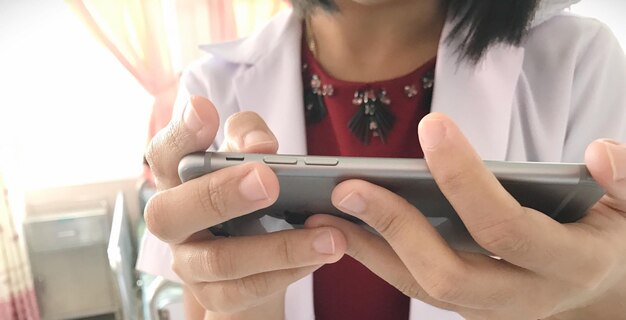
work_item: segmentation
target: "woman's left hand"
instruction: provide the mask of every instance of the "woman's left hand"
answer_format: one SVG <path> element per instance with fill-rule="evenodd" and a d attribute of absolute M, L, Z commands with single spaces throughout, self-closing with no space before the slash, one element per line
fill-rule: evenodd
<path fill-rule="evenodd" d="M 502 259 L 497 259 L 481 254 L 453 250 L 418 210 L 400 197 L 385 189 L 360 180 L 352 180 L 341 183 L 333 190 L 332 201 L 337 208 L 362 220 L 379 232 L 383 239 L 347 221 L 327 215 L 317 215 L 307 220 L 307 226 L 333 225 L 343 231 L 347 238 L 349 254 L 410 297 L 457 312 L 469 319 L 543 319 L 553 317 L 567 320 L 571 315 L 586 319 L 622 319 L 626 313 L 626 145 L 606 140 L 594 141 L 585 152 L 586 164 L 595 179 L 608 193 L 590 209 L 586 217 L 575 223 L 560 224 L 541 212 L 521 206 L 498 182 L 454 123 L 442 114 L 430 114 L 419 125 L 419 137 L 429 167 L 439 187 L 456 210 L 474 239 L 484 248 Z"/>

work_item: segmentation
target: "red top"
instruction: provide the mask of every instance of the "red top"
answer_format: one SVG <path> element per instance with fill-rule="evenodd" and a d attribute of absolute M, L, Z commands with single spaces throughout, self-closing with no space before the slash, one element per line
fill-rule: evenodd
<path fill-rule="evenodd" d="M 337 80 L 328 75 L 315 60 L 308 48 L 303 43 L 303 82 L 306 92 L 314 75 L 318 75 L 320 87 L 332 85 L 332 94 L 321 97 L 327 111 L 325 115 L 313 123 L 308 118 L 307 131 L 308 155 L 387 157 L 422 158 L 423 154 L 417 136 L 417 127 L 419 120 L 429 112 L 432 93 L 432 77 L 434 73 L 435 59 L 428 62 L 413 72 L 395 79 L 371 83 L 356 83 Z M 314 273 L 314 303 L 317 320 L 354 319 L 408 319 L 410 299 L 350 257 L 346 256 L 336 263 L 324 266 Z M 370 132 L 369 144 L 364 144 L 349 128 L 348 124 L 356 112 L 360 110 L 358 105 L 354 104 L 355 91 L 372 89 L 376 92 L 386 91 L 386 96 L 389 100 L 387 107 L 395 119 L 393 125 L 386 135 L 386 143 Z"/>

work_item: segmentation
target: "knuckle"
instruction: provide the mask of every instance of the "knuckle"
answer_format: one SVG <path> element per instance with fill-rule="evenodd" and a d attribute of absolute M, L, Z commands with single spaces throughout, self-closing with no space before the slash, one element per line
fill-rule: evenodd
<path fill-rule="evenodd" d="M 215 243 L 205 250 L 200 258 L 200 270 L 215 279 L 220 280 L 230 279 L 233 278 L 234 270 L 234 258 L 231 252 L 219 244 Z"/>
<path fill-rule="evenodd" d="M 517 215 L 516 217 L 509 219 L 493 223 L 481 228 L 472 233 L 476 240 L 482 247 L 489 251 L 496 253 L 505 253 L 522 255 L 526 253 L 530 250 L 530 241 L 524 231 L 522 226 L 519 222 L 519 218 L 524 215 Z"/>
<path fill-rule="evenodd" d="M 505 232 L 500 232 L 498 233 L 493 233 L 491 237 L 486 237 L 479 242 L 486 250 L 496 253 L 505 253 L 521 255 L 529 251 L 529 244 L 528 240 L 521 236 L 516 235 Z"/>
<path fill-rule="evenodd" d="M 431 297 L 439 301 L 453 303 L 458 300 L 462 295 L 462 278 L 457 273 L 459 272 L 451 271 L 438 270 L 433 272 L 430 276 L 426 277 L 423 286 L 423 290 Z"/>
<path fill-rule="evenodd" d="M 391 212 L 377 214 L 375 220 L 373 227 L 379 231 L 385 238 L 391 241 L 397 237 L 397 236 L 405 226 L 404 219 L 404 215 Z"/>
<path fill-rule="evenodd" d="M 223 184 L 219 183 L 214 179 L 208 179 L 208 185 L 202 184 L 204 183 L 199 183 L 196 190 L 197 194 L 197 198 L 200 200 L 200 204 L 205 213 L 206 212 L 217 215 L 218 218 L 224 219 L 228 219 L 228 211 L 225 199 L 225 193 L 224 189 Z"/>
<path fill-rule="evenodd" d="M 292 266 L 296 264 L 295 257 L 293 253 L 291 251 L 292 247 L 288 238 L 286 237 L 281 235 L 280 239 L 277 244 L 277 251 L 283 262 L 288 266 Z"/>
<path fill-rule="evenodd" d="M 253 300 L 257 300 L 267 296 L 270 292 L 270 285 L 268 279 L 266 275 L 259 275 L 257 276 L 253 276 L 240 279 L 237 287 L 240 291 L 239 296 L 242 297 L 247 297 Z"/>

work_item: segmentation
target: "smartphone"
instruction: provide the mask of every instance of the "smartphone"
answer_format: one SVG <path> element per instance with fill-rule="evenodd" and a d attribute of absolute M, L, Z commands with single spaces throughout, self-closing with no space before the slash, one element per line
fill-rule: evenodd
<path fill-rule="evenodd" d="M 309 216 L 320 213 L 335 215 L 366 226 L 363 222 L 336 209 L 331 203 L 331 192 L 338 183 L 351 179 L 362 179 L 383 187 L 404 198 L 422 212 L 450 245 L 457 249 L 471 251 L 482 251 L 471 237 L 457 214 L 438 187 L 429 171 L 425 159 L 313 156 L 204 152 L 187 155 L 179 162 L 179 177 L 184 182 L 221 169 L 251 162 L 263 162 L 277 174 L 280 186 L 279 198 L 272 206 L 226 222 L 210 229 L 215 235 L 228 236 L 253 235 L 301 227 Z M 505 189 L 523 206 L 535 209 L 562 223 L 574 222 L 584 216 L 586 212 L 605 192 L 593 179 L 584 164 L 485 161 L 485 165 L 496 177 Z"/>

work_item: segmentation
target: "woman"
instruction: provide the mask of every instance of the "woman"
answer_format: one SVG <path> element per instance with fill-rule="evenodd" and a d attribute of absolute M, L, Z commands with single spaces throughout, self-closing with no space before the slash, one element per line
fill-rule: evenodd
<path fill-rule="evenodd" d="M 206 312 L 206 319 L 340 319 L 406 319 L 431 318 L 508 319 L 571 318 L 616 319 L 624 314 L 626 305 L 626 147 L 616 141 L 626 141 L 626 95 L 620 87 L 626 80 L 626 58 L 607 28 L 597 22 L 560 13 L 572 1 L 336 0 L 294 0 L 296 12 L 279 15 L 262 31 L 245 40 L 205 47 L 212 57 L 191 66 L 185 76 L 177 114 L 169 127 L 156 137 L 147 154 L 160 191 L 146 208 L 147 228 L 171 248 L 174 270 Z M 425 157 L 436 180 L 478 243 L 503 259 L 456 251 L 449 247 L 419 212 L 393 193 L 362 181 L 346 181 L 333 190 L 333 205 L 376 228 L 383 240 L 343 220 L 320 214 L 308 219 L 305 228 L 252 237 L 212 238 L 204 229 L 270 205 L 279 196 L 276 176 L 261 163 L 226 169 L 183 184 L 176 175 L 177 162 L 184 154 L 212 147 L 224 150 L 247 152 L 374 156 Z M 483 167 L 479 159 L 566 162 L 585 162 L 596 179 L 608 193 L 578 224 L 561 225 L 532 210 L 520 207 Z M 167 259 L 163 246 L 148 235 L 138 267 L 166 276 L 170 270 L 157 270 Z M 376 101 L 374 111 L 363 102 Z M 456 312 L 437 311 L 428 304 Z"/>

